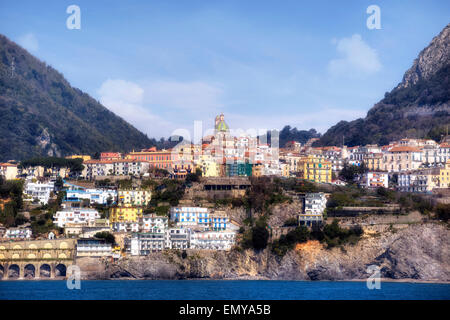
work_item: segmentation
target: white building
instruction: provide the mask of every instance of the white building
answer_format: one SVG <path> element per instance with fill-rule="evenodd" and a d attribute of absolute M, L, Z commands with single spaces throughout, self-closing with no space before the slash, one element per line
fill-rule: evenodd
<path fill-rule="evenodd" d="M 28 199 L 25 200 L 29 200 L 33 201 L 36 199 L 42 204 L 44 205 L 48 203 L 51 194 L 54 190 L 54 182 L 51 181 L 46 183 L 36 182 L 30 182 L 27 182 L 24 191 Z"/>
<path fill-rule="evenodd" d="M 404 192 L 411 192 L 422 193 L 431 192 L 435 188 L 439 187 L 439 178 L 440 170 L 437 168 L 432 168 L 426 169 L 406 172 L 402 172 L 398 174 L 398 180 L 397 187 L 399 191 Z"/>
<path fill-rule="evenodd" d="M 165 232 L 168 228 L 168 218 L 166 217 L 160 216 L 153 214 L 147 214 L 149 215 L 145 215 L 139 220 L 140 226 L 140 230 L 145 233 L 147 232 L 151 232 L 156 233 Z"/>
<path fill-rule="evenodd" d="M 67 185 L 69 186 L 66 192 L 66 201 L 72 201 L 77 202 L 85 199 L 90 201 L 90 203 L 102 204 L 105 205 L 110 201 L 115 204 L 117 200 L 117 191 L 112 189 L 105 189 L 85 188 L 71 184 L 65 183 L 65 187 Z"/>
<path fill-rule="evenodd" d="M 170 219 L 178 225 L 176 226 L 185 227 L 189 227 L 199 226 L 208 227 L 210 222 L 209 216 L 209 212 L 208 208 L 196 207 L 172 207 L 170 210 Z"/>
<path fill-rule="evenodd" d="M 160 251 L 164 250 L 166 246 L 166 232 L 161 232 L 153 233 L 152 231 L 147 233 L 134 233 L 131 239 L 127 240 L 127 245 L 130 249 L 130 254 L 135 256 L 138 255 L 147 255 L 151 252 Z"/>
<path fill-rule="evenodd" d="M 167 233 L 167 239 L 166 244 L 167 248 L 174 249 L 188 249 L 190 246 L 189 242 L 190 240 L 190 235 L 191 231 L 190 229 L 182 228 L 170 228 Z"/>
<path fill-rule="evenodd" d="M 236 233 L 231 231 L 207 231 L 205 232 L 192 232 L 190 235 L 190 248 L 193 249 L 219 250 L 230 250 L 235 243 L 235 239 Z"/>
<path fill-rule="evenodd" d="M 367 172 L 363 174 L 361 183 L 363 187 L 372 188 L 376 188 L 381 187 L 388 188 L 388 181 L 389 181 L 388 177 L 388 173 L 384 172 Z"/>
<path fill-rule="evenodd" d="M 139 222 L 127 221 L 123 221 L 119 222 L 113 222 L 111 226 L 113 231 L 116 232 L 139 232 Z"/>
<path fill-rule="evenodd" d="M 32 235 L 32 230 L 29 228 L 8 228 L 5 233 L 4 236 L 4 238 L 11 239 L 30 239 Z"/>
<path fill-rule="evenodd" d="M 90 224 L 95 223 L 95 220 L 100 218 L 100 215 L 97 210 L 88 208 L 66 208 L 61 211 L 57 211 L 54 215 L 53 219 L 54 223 L 59 227 L 65 227 L 66 223 L 77 224 Z"/>
<path fill-rule="evenodd" d="M 112 245 L 103 240 L 97 239 L 78 239 L 76 247 L 77 257 L 108 257 L 112 256 Z"/>
<path fill-rule="evenodd" d="M 320 224 L 323 220 L 323 214 L 326 208 L 327 199 L 324 193 L 306 193 L 304 200 L 304 210 L 302 214 L 299 214 L 298 220 L 300 225 L 304 225 L 309 226 Z"/>

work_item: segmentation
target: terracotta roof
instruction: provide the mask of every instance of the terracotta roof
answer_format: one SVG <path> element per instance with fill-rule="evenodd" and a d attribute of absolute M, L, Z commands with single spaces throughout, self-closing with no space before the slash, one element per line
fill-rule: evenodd
<path fill-rule="evenodd" d="M 422 151 L 418 148 L 409 146 L 397 146 L 392 148 L 388 151 L 393 152 L 420 152 Z"/>

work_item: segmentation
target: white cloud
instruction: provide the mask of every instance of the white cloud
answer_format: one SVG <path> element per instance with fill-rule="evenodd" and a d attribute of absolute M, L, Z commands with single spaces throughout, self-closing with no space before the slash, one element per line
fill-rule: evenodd
<path fill-rule="evenodd" d="M 382 66 L 379 60 L 378 55 L 375 49 L 371 48 L 368 44 L 364 42 L 359 34 L 355 34 L 350 38 L 336 39 L 332 39 L 332 44 L 336 44 L 336 50 L 341 56 L 340 58 L 334 59 L 329 62 L 328 69 L 331 74 L 337 76 L 343 75 L 350 76 L 359 76 L 371 74 L 378 72 Z"/>
<path fill-rule="evenodd" d="M 33 33 L 29 33 L 19 37 L 17 41 L 18 44 L 23 47 L 27 50 L 31 52 L 35 52 L 38 51 L 39 47 L 39 45 L 38 41 L 36 37 Z"/>
<path fill-rule="evenodd" d="M 184 109 L 185 112 L 192 112 L 219 109 L 222 105 L 219 100 L 222 93 L 222 89 L 204 82 L 197 81 L 191 82 L 161 81 L 149 82 L 145 87 L 145 102 L 151 105 L 167 108 Z"/>
<path fill-rule="evenodd" d="M 100 98 L 100 102 L 110 110 L 130 123 L 143 132 L 148 134 L 149 137 L 157 137 L 168 136 L 170 133 L 170 123 L 153 114 L 143 105 L 144 89 L 135 83 L 119 79 L 109 79 L 104 81 L 98 91 Z"/>

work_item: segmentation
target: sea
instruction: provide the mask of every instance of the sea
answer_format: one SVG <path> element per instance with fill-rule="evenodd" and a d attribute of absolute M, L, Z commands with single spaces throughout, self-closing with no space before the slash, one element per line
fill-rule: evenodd
<path fill-rule="evenodd" d="M 0 300 L 450 300 L 450 284 L 393 282 L 381 282 L 379 288 L 369 289 L 365 282 L 299 281 L 249 280 L 113 280 L 96 281 L 81 280 L 78 290 L 72 281 L 68 287 L 67 281 L 52 280 L 48 281 L 26 280 L 13 280 L 9 281 L 0 281 Z"/>

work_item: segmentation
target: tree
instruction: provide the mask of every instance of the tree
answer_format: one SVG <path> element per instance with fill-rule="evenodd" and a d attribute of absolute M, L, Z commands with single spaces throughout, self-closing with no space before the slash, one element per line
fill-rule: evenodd
<path fill-rule="evenodd" d="M 253 248 L 257 250 L 261 250 L 266 248 L 268 243 L 269 233 L 266 227 L 262 226 L 254 226 L 252 230 L 252 240 Z"/>
<path fill-rule="evenodd" d="M 110 233 L 105 231 L 106 232 L 99 232 L 94 235 L 95 237 L 99 239 L 103 239 L 108 243 L 112 244 L 113 246 L 116 243 L 114 235 Z"/>

